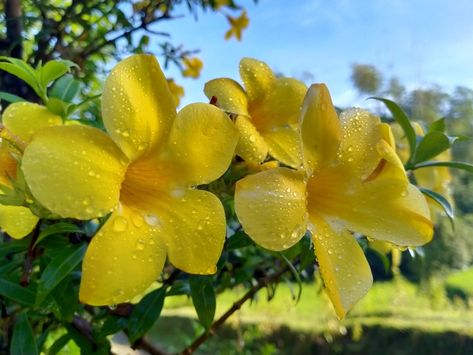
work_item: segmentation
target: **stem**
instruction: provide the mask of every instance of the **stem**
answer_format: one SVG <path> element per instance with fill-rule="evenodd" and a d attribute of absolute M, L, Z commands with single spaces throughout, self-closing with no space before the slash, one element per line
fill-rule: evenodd
<path fill-rule="evenodd" d="M 191 344 L 181 352 L 181 355 L 189 355 L 193 353 L 209 338 L 214 335 L 217 331 L 225 322 L 234 313 L 240 309 L 245 302 L 253 298 L 258 291 L 270 284 L 279 280 L 280 277 L 285 273 L 290 270 L 289 266 L 287 265 L 275 273 L 274 274 L 265 276 L 259 279 L 256 285 L 255 285 L 241 298 L 237 301 L 217 320 L 212 324 L 208 331 L 204 333 L 200 336 Z"/>
<path fill-rule="evenodd" d="M 32 235 L 28 249 L 25 259 L 23 268 L 23 272 L 20 280 L 20 284 L 25 287 L 29 284 L 30 280 L 30 276 L 32 271 L 33 261 L 36 256 L 36 251 L 35 244 L 38 238 L 39 234 L 39 222 L 34 229 Z"/>

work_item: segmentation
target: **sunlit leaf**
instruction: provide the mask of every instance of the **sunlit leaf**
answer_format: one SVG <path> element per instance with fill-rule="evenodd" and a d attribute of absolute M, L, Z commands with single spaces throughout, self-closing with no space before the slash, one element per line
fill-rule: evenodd
<path fill-rule="evenodd" d="M 70 102 L 76 97 L 80 90 L 81 82 L 75 79 L 74 79 L 72 75 L 65 75 L 60 78 L 55 82 L 50 91 L 50 97 L 54 97 L 66 102 Z"/>
<path fill-rule="evenodd" d="M 426 161 L 435 157 L 444 151 L 451 147 L 451 142 L 448 136 L 443 133 L 439 131 L 433 131 L 427 133 L 420 141 L 415 152 L 413 159 L 414 163 L 418 163 Z"/>
<path fill-rule="evenodd" d="M 20 102 L 26 101 L 26 100 L 20 97 L 6 92 L 0 91 L 0 99 L 2 99 L 6 101 L 11 103 Z"/>
<path fill-rule="evenodd" d="M 453 230 L 454 228 L 454 211 L 452 206 L 447 199 L 440 194 L 431 190 L 424 188 L 420 187 L 421 192 L 437 203 L 442 208 L 449 219 L 451 223 L 452 227 Z"/>
<path fill-rule="evenodd" d="M 441 132 L 445 132 L 446 127 L 445 122 L 445 118 L 441 118 L 441 119 L 434 121 L 429 127 L 428 131 L 430 132 L 437 131 Z"/>

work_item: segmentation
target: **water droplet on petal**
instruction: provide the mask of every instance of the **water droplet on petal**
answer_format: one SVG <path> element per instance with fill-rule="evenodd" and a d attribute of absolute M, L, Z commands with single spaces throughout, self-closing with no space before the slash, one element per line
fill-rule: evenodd
<path fill-rule="evenodd" d="M 157 226 L 160 222 L 159 218 L 156 215 L 152 214 L 146 214 L 144 217 L 145 220 L 148 225 L 153 226 Z"/>
<path fill-rule="evenodd" d="M 113 230 L 117 232 L 121 232 L 125 231 L 128 227 L 128 221 L 123 217 L 119 216 L 115 218 L 115 219 L 113 222 Z"/>

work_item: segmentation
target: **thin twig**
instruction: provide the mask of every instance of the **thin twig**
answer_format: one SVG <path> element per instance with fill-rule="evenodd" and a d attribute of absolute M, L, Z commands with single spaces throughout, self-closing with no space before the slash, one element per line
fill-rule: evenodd
<path fill-rule="evenodd" d="M 30 279 L 30 275 L 31 275 L 34 258 L 36 257 L 36 249 L 35 244 L 38 238 L 39 234 L 39 222 L 32 232 L 32 237 L 29 244 L 27 253 L 25 258 L 22 275 L 21 274 L 20 284 L 25 287 L 29 285 Z"/>
<path fill-rule="evenodd" d="M 274 282 L 279 280 L 282 275 L 290 270 L 289 266 L 286 266 L 275 273 L 274 274 L 265 276 L 259 279 L 257 283 L 241 298 L 237 301 L 217 320 L 212 324 L 208 331 L 204 333 L 200 336 L 190 345 L 181 352 L 181 355 L 189 355 L 193 353 L 209 338 L 214 335 L 217 331 L 225 322 L 231 315 L 240 309 L 245 302 L 253 298 L 258 291 L 270 284 Z"/>

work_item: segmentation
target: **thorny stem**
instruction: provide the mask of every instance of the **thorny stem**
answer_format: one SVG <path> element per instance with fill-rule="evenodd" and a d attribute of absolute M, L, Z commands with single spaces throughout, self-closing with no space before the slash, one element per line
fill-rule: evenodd
<path fill-rule="evenodd" d="M 200 336 L 191 344 L 180 353 L 182 355 L 189 355 L 193 353 L 209 338 L 215 334 L 218 330 L 232 314 L 239 310 L 245 302 L 253 298 L 258 291 L 272 283 L 278 281 L 282 275 L 290 270 L 289 266 L 287 265 L 272 275 L 267 275 L 259 279 L 257 283 L 242 297 L 237 301 L 217 320 L 212 324 L 208 331 L 207 331 Z"/>

